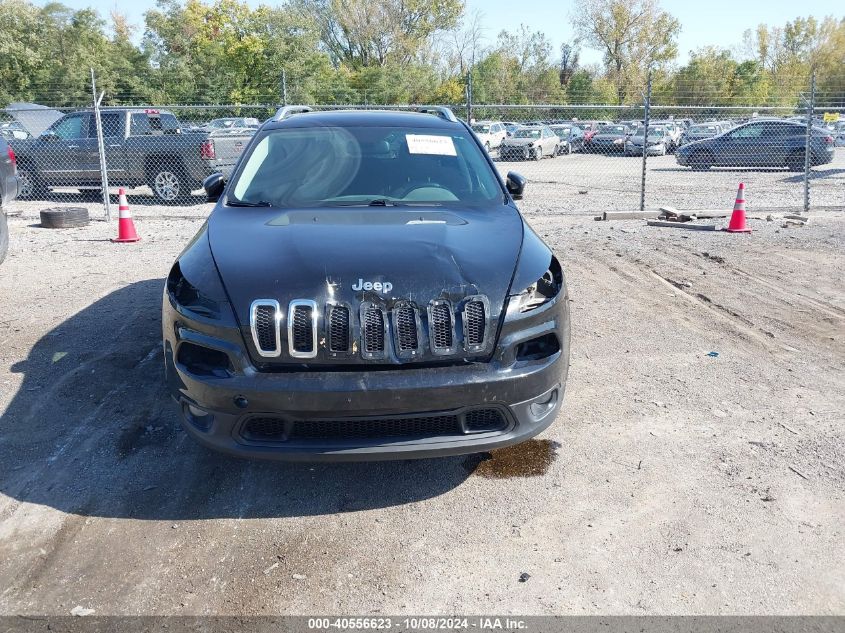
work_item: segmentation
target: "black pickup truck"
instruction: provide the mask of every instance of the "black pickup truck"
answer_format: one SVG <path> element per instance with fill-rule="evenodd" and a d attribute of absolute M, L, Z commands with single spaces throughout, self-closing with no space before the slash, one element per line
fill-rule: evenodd
<path fill-rule="evenodd" d="M 187 200 L 192 190 L 199 189 L 204 178 L 215 172 L 230 174 L 238 158 L 254 133 L 250 130 L 184 132 L 174 114 L 165 111 L 149 109 L 109 108 L 101 111 L 101 122 L 107 165 L 109 185 L 131 187 L 148 185 L 157 199 L 166 203 L 174 203 Z M 17 156 L 21 198 L 38 198 L 56 186 L 101 191 L 102 184 L 95 117 L 93 111 L 78 111 L 63 116 L 37 137 L 10 142 Z"/>

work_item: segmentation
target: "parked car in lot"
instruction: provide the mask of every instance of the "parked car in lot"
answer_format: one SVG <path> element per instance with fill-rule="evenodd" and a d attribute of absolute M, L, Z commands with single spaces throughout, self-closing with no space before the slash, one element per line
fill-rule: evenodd
<path fill-rule="evenodd" d="M 19 121 L 10 121 L 6 122 L 0 123 L 0 138 L 8 140 L 22 140 L 30 137 L 31 135 Z"/>
<path fill-rule="evenodd" d="M 204 132 L 187 133 L 182 131 L 175 116 L 170 112 L 147 109 L 108 109 L 101 112 L 101 119 L 110 185 L 132 187 L 147 184 L 158 200 L 169 203 L 185 200 L 192 190 L 198 189 L 205 177 L 215 172 L 231 173 L 236 161 L 254 133 Z M 52 187 L 70 187 L 97 188 L 101 186 L 100 165 L 95 118 L 91 111 L 80 111 L 63 116 L 38 137 L 20 141 L 11 141 L 17 155 L 21 198 L 35 198 L 43 195 Z"/>
<path fill-rule="evenodd" d="M 502 141 L 499 150 L 500 157 L 505 160 L 523 159 L 527 160 L 531 159 L 538 160 L 545 156 L 557 156 L 559 148 L 559 139 L 549 127 L 537 125 L 531 126 L 526 125 L 516 129 L 511 136 Z"/>
<path fill-rule="evenodd" d="M 662 128 L 664 130 L 666 147 L 667 153 L 673 153 L 681 143 L 682 126 L 673 120 L 655 120 L 648 123 L 651 125 Z"/>
<path fill-rule="evenodd" d="M 508 135 L 511 135 L 517 128 L 521 127 L 521 123 L 509 121 L 505 121 L 504 124 Z"/>
<path fill-rule="evenodd" d="M 8 251 L 9 235 L 6 211 L 10 202 L 14 200 L 18 193 L 18 178 L 16 172 L 16 156 L 13 149 L 4 138 L 0 138 L 0 264 L 4 260 Z"/>
<path fill-rule="evenodd" d="M 642 156 L 644 149 L 648 155 L 665 155 L 668 153 L 667 146 L 667 138 L 665 129 L 661 126 L 653 126 L 649 125 L 647 138 L 644 127 L 639 127 L 630 135 L 625 143 L 624 155 L 637 155 Z"/>
<path fill-rule="evenodd" d="M 713 137 L 722 133 L 723 129 L 720 123 L 713 122 L 709 123 L 704 123 L 693 125 L 682 133 L 679 143 L 679 145 L 683 145 L 687 143 Z"/>
<path fill-rule="evenodd" d="M 598 153 L 624 152 L 625 142 L 630 134 L 630 130 L 627 126 L 618 124 L 601 126 L 593 136 L 590 143 L 591 151 Z"/>
<path fill-rule="evenodd" d="M 584 136 L 585 151 L 591 151 L 590 143 L 593 136 L 598 132 L 600 128 L 606 125 L 611 125 L 612 121 L 602 120 L 596 121 L 578 121 L 577 123 L 582 130 L 583 130 Z"/>
<path fill-rule="evenodd" d="M 292 113 L 283 107 L 274 120 L 263 125 L 228 184 L 220 174 L 205 180 L 209 200 L 218 204 L 171 268 L 164 287 L 162 317 L 166 383 L 181 412 L 184 429 L 196 440 L 217 450 L 249 457 L 322 460 L 405 459 L 473 453 L 522 442 L 549 427 L 561 405 L 569 361 L 570 315 L 565 279 L 558 258 L 522 218 L 513 200 L 521 198 L 526 180 L 512 171 L 503 181 L 467 125 L 445 108 L 429 108 L 430 113 L 345 111 Z"/>
<path fill-rule="evenodd" d="M 488 152 L 492 149 L 497 149 L 508 135 L 504 123 L 496 121 L 478 121 L 471 126 L 477 137 Z"/>
<path fill-rule="evenodd" d="M 570 154 L 574 152 L 579 152 L 584 150 L 584 140 L 583 132 L 579 126 L 572 124 L 555 124 L 550 126 L 551 131 L 558 137 L 558 154 Z"/>
<path fill-rule="evenodd" d="M 833 134 L 834 136 L 834 143 L 836 147 L 845 147 L 845 122 L 839 122 L 835 125 Z"/>
<path fill-rule="evenodd" d="M 224 117 L 211 120 L 207 123 L 197 126 L 187 128 L 187 131 L 204 131 L 227 130 L 257 129 L 261 123 L 258 118 L 250 117 Z"/>
<path fill-rule="evenodd" d="M 678 164 L 698 169 L 707 169 L 713 166 L 748 167 L 786 167 L 793 171 L 802 171 L 805 165 L 806 126 L 785 120 L 770 119 L 753 121 L 718 136 L 684 145 L 676 154 Z M 834 139 L 829 130 L 813 127 L 810 141 L 810 164 L 814 166 L 831 162 L 834 155 Z"/>

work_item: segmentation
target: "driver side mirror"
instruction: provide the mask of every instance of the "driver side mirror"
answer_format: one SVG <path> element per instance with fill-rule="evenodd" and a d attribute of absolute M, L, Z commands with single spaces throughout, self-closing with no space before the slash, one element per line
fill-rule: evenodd
<path fill-rule="evenodd" d="M 514 200 L 521 200 L 523 197 L 524 190 L 527 183 L 527 179 L 519 173 L 513 172 L 508 172 L 506 179 L 506 187 L 508 192 Z"/>
<path fill-rule="evenodd" d="M 206 193 L 207 202 L 217 202 L 224 191 L 225 185 L 225 181 L 223 175 L 218 172 L 210 175 L 203 180 L 203 187 Z"/>

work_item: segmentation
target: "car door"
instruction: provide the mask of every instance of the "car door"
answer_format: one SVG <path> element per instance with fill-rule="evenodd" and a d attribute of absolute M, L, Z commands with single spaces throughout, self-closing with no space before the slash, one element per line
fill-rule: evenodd
<path fill-rule="evenodd" d="M 73 113 L 62 118 L 45 131 L 36 141 L 33 148 L 33 156 L 39 176 L 47 184 L 55 186 L 71 185 L 79 181 L 84 168 L 84 148 L 87 131 L 87 113 Z"/>
<path fill-rule="evenodd" d="M 125 133 L 125 115 L 120 112 L 106 112 L 101 112 L 100 121 L 102 126 L 103 142 L 106 158 L 106 163 L 109 177 L 114 179 L 115 183 L 122 182 L 126 169 L 126 162 L 123 144 Z M 85 146 L 85 167 L 83 178 L 88 181 L 101 182 L 101 169 L 95 116 L 91 114 L 88 120 L 88 131 Z"/>

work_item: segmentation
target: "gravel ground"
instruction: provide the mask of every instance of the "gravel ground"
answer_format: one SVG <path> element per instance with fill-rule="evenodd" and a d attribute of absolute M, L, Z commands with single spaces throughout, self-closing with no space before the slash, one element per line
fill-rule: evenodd
<path fill-rule="evenodd" d="M 645 227 L 641 221 L 595 222 L 548 195 L 558 185 L 532 187 L 523 205 L 527 218 L 555 248 L 565 264 L 573 302 L 572 366 L 564 407 L 553 426 L 519 453 L 408 462 L 309 465 L 242 461 L 212 454 L 186 438 L 164 389 L 159 325 L 161 288 L 170 263 L 201 224 L 210 206 L 170 209 L 134 206 L 141 243 L 112 245 L 117 222 L 55 232 L 37 227 L 37 207 L 27 202 L 11 220 L 11 252 L 0 270 L 0 614 L 68 614 L 77 605 L 104 614 L 500 613 L 509 614 L 841 614 L 845 611 L 845 476 L 843 411 L 845 407 L 845 212 L 815 212 L 804 228 L 753 220 L 752 236 Z M 590 202 L 589 215 L 602 210 L 593 191 L 573 200 Z M 540 162 L 536 167 L 575 164 L 582 156 Z"/>

